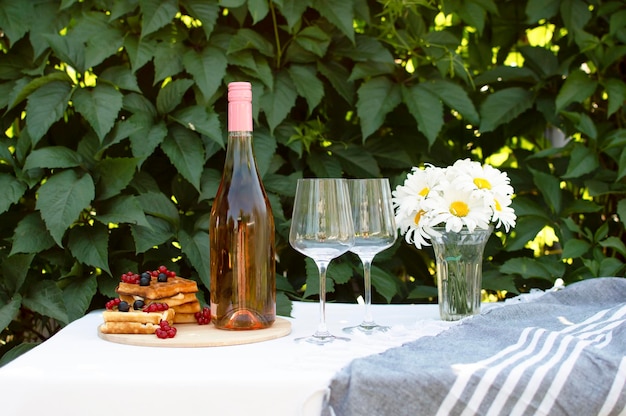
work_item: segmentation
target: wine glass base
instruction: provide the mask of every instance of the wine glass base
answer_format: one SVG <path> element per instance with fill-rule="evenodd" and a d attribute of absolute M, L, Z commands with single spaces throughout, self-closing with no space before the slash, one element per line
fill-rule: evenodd
<path fill-rule="evenodd" d="M 297 342 L 304 342 L 313 344 L 318 345 L 323 345 L 337 341 L 350 341 L 350 338 L 346 337 L 335 336 L 331 334 L 318 335 L 314 335 L 303 337 L 295 338 L 294 341 Z"/>
<path fill-rule="evenodd" d="M 343 332 L 350 334 L 362 333 L 368 335 L 378 333 L 383 333 L 388 331 L 391 327 L 381 325 L 374 323 L 363 323 L 357 326 L 342 328 Z"/>

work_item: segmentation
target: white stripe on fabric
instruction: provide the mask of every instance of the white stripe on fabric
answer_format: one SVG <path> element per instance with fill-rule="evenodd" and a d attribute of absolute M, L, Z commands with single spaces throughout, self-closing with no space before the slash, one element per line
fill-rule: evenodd
<path fill-rule="evenodd" d="M 621 361 L 610 390 L 603 405 L 598 414 L 598 416 L 607 416 L 616 411 L 615 407 L 617 404 L 620 397 L 623 397 L 623 392 L 626 386 L 626 356 Z M 624 407 L 621 414 L 626 414 L 626 407 Z"/>
<path fill-rule="evenodd" d="M 487 367 L 492 363 L 519 349 L 525 345 L 530 335 L 537 328 L 525 328 L 518 339 L 517 343 L 510 346 L 504 349 L 493 356 L 476 363 L 459 365 L 460 372 L 446 397 L 438 409 L 437 416 L 445 416 L 449 415 L 452 409 L 463 392 L 472 375 L 476 372 Z M 547 332 L 544 330 L 535 331 L 531 344 L 534 348 L 541 334 Z"/>
<path fill-rule="evenodd" d="M 455 407 L 468 385 L 469 381 L 474 374 L 496 361 L 515 351 L 520 350 L 515 354 L 494 367 L 488 368 L 464 410 L 463 415 L 472 414 L 481 404 L 498 374 L 511 363 L 532 353 L 536 347 L 541 335 L 547 332 L 541 328 L 525 328 L 520 336 L 517 343 L 504 349 L 496 355 L 476 363 L 459 365 L 460 373 L 438 410 L 437 415 L 447 415 Z M 591 332 L 602 332 L 596 328 L 602 326 L 606 327 L 606 319 L 601 321 L 611 310 L 607 309 L 598 312 L 584 321 L 567 327 L 558 332 L 551 333 L 545 341 L 550 341 L 550 349 L 556 335 L 572 332 L 583 333 L 592 329 L 597 329 Z M 502 392 L 508 389 L 501 389 L 498 396 L 501 392 L 504 396 L 499 398 L 495 408 L 503 407 L 507 399 L 506 394 Z M 534 334 L 530 344 L 521 350 L 530 334 L 529 330 L 533 330 Z M 523 370 L 516 374 L 514 379 L 509 376 L 514 383 L 509 392 L 514 388 Z M 545 343 L 541 351 L 542 357 L 547 354 Z M 617 315 L 624 315 L 618 311 L 608 321 L 615 319 Z M 556 351 L 560 351 L 563 355 L 562 347 Z M 529 367 L 522 362 L 522 367 Z M 532 360 L 537 362 L 536 355 Z M 568 344 L 573 339 L 569 337 Z"/>

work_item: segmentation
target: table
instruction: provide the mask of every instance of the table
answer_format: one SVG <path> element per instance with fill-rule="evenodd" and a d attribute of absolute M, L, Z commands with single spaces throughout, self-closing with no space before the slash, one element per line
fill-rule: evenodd
<path fill-rule="evenodd" d="M 355 358 L 375 354 L 424 336 L 437 334 L 456 324 L 440 321 L 437 305 L 373 305 L 372 310 L 377 322 L 393 326 L 388 333 L 370 336 L 353 334 L 351 341 L 320 346 L 294 342 L 294 338 L 312 334 L 318 323 L 319 303 L 294 302 L 292 314 L 292 333 L 285 337 L 260 343 L 223 347 L 186 348 L 138 347 L 104 341 L 97 336 L 97 327 L 102 322 L 101 311 L 95 311 L 70 324 L 50 339 L 0 369 L 0 414 L 13 416 L 42 414 L 51 415 L 80 415 L 143 414 L 193 415 L 197 414 L 260 415 L 318 415 L 331 377 Z M 338 336 L 342 327 L 359 323 L 364 312 L 358 304 L 330 304 L 326 306 L 328 328 Z"/>

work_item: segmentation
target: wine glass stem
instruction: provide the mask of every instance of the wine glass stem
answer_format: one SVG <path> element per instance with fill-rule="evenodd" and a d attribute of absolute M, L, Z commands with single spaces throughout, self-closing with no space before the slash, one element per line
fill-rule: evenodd
<path fill-rule="evenodd" d="M 328 262 L 316 261 L 319 271 L 319 303 L 320 311 L 319 315 L 320 319 L 317 330 L 313 336 L 320 337 L 326 337 L 330 335 L 326 323 L 325 311 L 326 289 L 326 274 Z"/>
<path fill-rule="evenodd" d="M 363 321 L 361 325 L 364 326 L 370 326 L 374 324 L 374 321 L 371 310 L 371 259 L 361 259 L 362 261 L 364 273 L 364 293 L 365 313 Z"/>

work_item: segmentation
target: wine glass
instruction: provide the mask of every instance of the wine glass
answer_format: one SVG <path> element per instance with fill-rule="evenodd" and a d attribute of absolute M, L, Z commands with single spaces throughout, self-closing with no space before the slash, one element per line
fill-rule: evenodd
<path fill-rule="evenodd" d="M 358 255 L 363 265 L 364 277 L 364 317 L 362 322 L 356 326 L 344 328 L 345 332 L 352 333 L 359 331 L 367 334 L 387 331 L 389 327 L 380 325 L 375 322 L 371 310 L 371 263 L 377 254 L 393 245 L 397 237 L 397 231 L 391 197 L 391 192 L 388 179 L 384 178 L 374 179 L 356 179 L 348 180 L 348 184 L 352 210 L 352 216 L 355 234 L 355 242 L 350 251 Z"/>
<path fill-rule="evenodd" d="M 289 241 L 293 248 L 314 260 L 319 270 L 319 286 L 320 319 L 317 329 L 313 335 L 296 339 L 296 341 L 304 341 L 321 345 L 338 340 L 349 340 L 349 338 L 333 336 L 327 328 L 325 317 L 326 271 L 330 261 L 348 251 L 354 243 L 354 232 L 347 184 L 345 179 L 298 179 L 289 238 Z"/>

